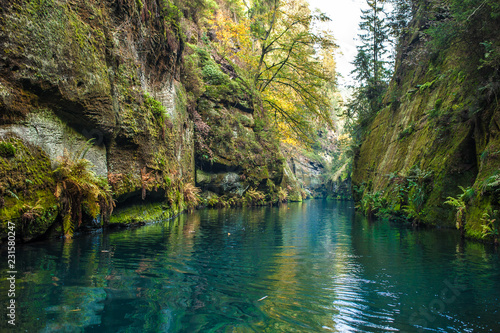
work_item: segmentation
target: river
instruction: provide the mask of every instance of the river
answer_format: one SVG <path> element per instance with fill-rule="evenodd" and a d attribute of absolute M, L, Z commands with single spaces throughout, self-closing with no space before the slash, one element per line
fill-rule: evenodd
<path fill-rule="evenodd" d="M 333 202 L 313 200 L 281 206 L 198 211 L 136 229 L 82 236 L 69 241 L 54 241 L 17 246 L 16 260 L 16 332 L 316 332 L 500 332 L 500 255 L 493 246 L 461 240 L 458 233 L 451 230 L 429 229 L 417 230 L 399 223 L 384 221 L 370 222 L 355 213 L 351 202 Z M 6 308 L 8 282 L 3 278 L 0 284 L 0 299 Z M 9 328 L 4 314 L 0 329 Z M 7 261 L 3 259 L 0 267 L 5 273 Z M 4 248 L 1 258 L 7 258 Z"/>

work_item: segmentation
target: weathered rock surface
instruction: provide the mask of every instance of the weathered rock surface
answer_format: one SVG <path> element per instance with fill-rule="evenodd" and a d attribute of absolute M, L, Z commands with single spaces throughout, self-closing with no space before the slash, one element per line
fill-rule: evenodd
<path fill-rule="evenodd" d="M 441 3 L 437 2 L 425 10 L 423 5 L 404 38 L 398 54 L 395 75 L 385 99 L 387 106 L 378 113 L 368 128 L 359 152 L 356 156 L 352 182 L 367 193 L 381 192 L 392 209 L 402 210 L 406 200 L 398 194 L 408 190 L 401 187 L 405 179 L 421 183 L 421 194 L 407 193 L 415 199 L 422 200 L 419 219 L 428 224 L 455 227 L 456 208 L 444 203 L 450 195 L 454 197 L 463 192 L 458 187 L 473 187 L 475 195 L 467 203 L 467 232 L 469 236 L 480 238 L 482 234 L 482 214 L 497 210 L 500 204 L 497 188 L 490 186 L 498 175 L 500 164 L 500 108 L 496 97 L 500 91 L 498 67 L 484 66 L 484 49 L 481 50 L 481 42 L 486 38 L 498 46 L 498 35 L 491 30 L 489 35 L 486 29 L 479 34 L 477 25 L 469 27 L 470 35 L 460 41 L 431 51 L 422 31 L 434 23 L 433 12 Z M 498 25 L 498 19 L 492 19 L 488 13 L 479 13 L 475 15 L 487 15 L 475 23 L 486 27 L 485 22 Z"/>
<path fill-rule="evenodd" d="M 83 150 L 89 138 L 93 143 L 84 156 L 91 161 L 97 174 L 107 178 L 112 187 L 118 205 L 143 202 L 144 198 L 154 201 L 171 200 L 172 215 L 183 209 L 182 184 L 197 182 L 202 188 L 222 194 L 241 195 L 250 187 L 263 191 L 282 183 L 284 162 L 275 137 L 265 126 L 254 119 L 254 102 L 251 95 L 233 79 L 234 75 L 221 74 L 219 83 L 187 72 L 182 57 L 189 57 L 177 20 L 172 18 L 166 3 L 148 0 L 138 1 L 23 1 L 13 0 L 0 2 L 0 141 L 15 140 L 15 144 L 44 161 L 42 178 L 37 177 L 37 191 L 25 196 L 18 195 L 31 189 L 29 183 L 34 176 L 28 168 L 20 168 L 15 180 L 0 179 L 0 194 L 3 200 L 0 209 L 0 234 L 4 234 L 6 222 L 23 218 L 18 209 L 26 202 L 35 207 L 40 194 L 44 220 L 35 216 L 31 220 L 32 238 L 42 234 L 54 220 L 55 216 L 47 217 L 46 212 L 58 213 L 54 196 L 55 186 L 51 171 L 66 148 L 71 155 Z M 23 153 L 10 158 L 0 157 L 3 175 L 22 162 Z M 205 50 L 197 59 L 194 70 L 197 74 L 206 64 L 220 68 Z M 196 25 L 188 17 L 181 20 L 184 26 Z M 196 34 L 189 32 L 192 44 L 197 42 Z"/>

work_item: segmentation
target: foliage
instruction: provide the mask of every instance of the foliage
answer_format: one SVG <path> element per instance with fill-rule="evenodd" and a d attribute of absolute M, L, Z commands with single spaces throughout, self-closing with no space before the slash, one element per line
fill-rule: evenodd
<path fill-rule="evenodd" d="M 63 156 L 58 157 L 59 163 L 54 172 L 54 176 L 57 182 L 55 195 L 60 201 L 62 206 L 63 232 L 66 237 L 71 238 L 73 234 L 75 225 L 80 226 L 82 222 L 83 210 L 85 210 L 91 217 L 96 218 L 100 213 L 104 220 L 108 218 L 112 211 L 114 206 L 111 189 L 106 180 L 99 177 L 91 170 L 92 165 L 88 160 L 84 158 L 85 151 L 77 153 L 72 156 L 65 150 Z"/>
<path fill-rule="evenodd" d="M 221 71 L 219 67 L 215 64 L 208 64 L 203 67 L 202 74 L 206 83 L 216 85 L 220 85 L 226 83 L 229 79 L 229 78 L 226 74 Z"/>
<path fill-rule="evenodd" d="M 190 210 L 198 206 L 200 202 L 200 198 L 199 194 L 201 191 L 199 188 L 195 187 L 192 183 L 188 182 L 189 183 L 184 183 L 183 188 L 184 201 L 187 205 Z"/>
<path fill-rule="evenodd" d="M 401 132 L 398 135 L 398 140 L 401 140 L 411 135 L 415 130 L 415 123 L 411 123 L 410 125 Z"/>
<path fill-rule="evenodd" d="M 166 110 L 164 106 L 157 100 L 152 97 L 148 94 L 146 93 L 144 96 L 144 103 L 145 107 L 149 110 L 161 126 L 164 120 L 164 116 L 166 115 Z"/>
<path fill-rule="evenodd" d="M 41 204 L 41 200 L 40 199 L 33 205 L 28 204 L 30 203 L 25 203 L 21 209 L 21 219 L 22 225 L 21 223 L 22 233 L 25 234 L 29 230 L 31 223 L 33 223 L 34 222 L 36 218 L 40 217 L 42 215 L 43 207 Z"/>
<path fill-rule="evenodd" d="M 374 0 L 366 0 L 369 9 L 362 11 L 361 20 L 359 27 L 363 33 L 359 34 L 361 45 L 357 47 L 358 52 L 353 63 L 356 67 L 353 73 L 358 81 L 364 86 L 370 87 L 368 94 L 368 98 L 372 100 L 379 93 L 380 85 L 390 77 L 391 72 L 387 65 L 390 63 L 383 56 L 388 52 L 387 45 L 389 41 L 389 29 L 388 24 L 383 20 L 386 15 L 382 4 L 380 7 L 380 1 Z"/>
<path fill-rule="evenodd" d="M 365 130 L 371 122 L 373 118 L 382 106 L 382 99 L 384 94 L 387 89 L 389 79 L 392 74 L 392 64 L 388 59 L 386 55 L 390 39 L 389 31 L 390 33 L 389 23 L 384 19 L 387 15 L 380 1 L 374 0 L 366 0 L 368 6 L 368 10 L 362 10 L 361 20 L 359 27 L 362 32 L 359 36 L 361 41 L 361 45 L 357 46 L 357 54 L 353 62 L 355 68 L 352 73 L 357 81 L 352 97 L 347 106 L 345 115 L 348 117 L 348 127 L 354 140 L 353 144 L 359 144 Z"/>
<path fill-rule="evenodd" d="M 424 213 L 424 206 L 427 200 L 428 189 L 432 179 L 432 172 L 423 170 L 416 166 L 409 170 L 406 176 L 395 172 L 387 175 L 392 186 L 390 191 L 384 193 L 379 191 L 372 192 L 369 185 L 363 184 L 360 186 L 353 186 L 353 194 L 356 199 L 361 200 L 360 207 L 365 215 L 370 217 L 377 216 L 393 218 L 401 218 L 412 221 L 415 224 L 420 224 Z"/>
<path fill-rule="evenodd" d="M 456 208 L 457 212 L 456 213 L 456 228 L 464 232 L 466 221 L 465 222 L 466 204 L 467 202 L 473 194 L 473 188 L 468 188 L 466 189 L 461 186 L 458 187 L 463 191 L 456 198 L 452 197 L 448 197 L 445 203 L 451 205 Z"/>
<path fill-rule="evenodd" d="M 1 141 L 0 144 L 0 157 L 2 157 L 6 158 L 15 156 L 16 150 L 12 143 Z"/>
<path fill-rule="evenodd" d="M 219 57 L 228 59 L 242 68 L 247 74 L 238 75 L 236 79 L 250 91 L 256 91 L 259 98 L 256 106 L 273 117 L 275 124 L 284 138 L 300 137 L 301 141 L 310 142 L 311 121 L 314 117 L 318 117 L 331 126 L 330 108 L 331 102 L 324 92 L 326 85 L 335 80 L 335 63 L 333 59 L 333 51 L 336 47 L 332 35 L 326 31 L 316 31 L 313 25 L 330 20 L 323 13 L 311 13 L 306 3 L 300 0 L 278 0 L 276 1 L 255 1 L 247 11 L 249 17 L 236 21 L 220 16 L 215 19 L 214 26 L 218 42 L 216 47 Z M 250 75 L 250 79 L 244 77 Z"/>
<path fill-rule="evenodd" d="M 500 192 L 500 173 L 498 170 L 496 173 L 489 177 L 485 179 L 481 187 L 481 194 L 484 194 L 488 192 Z"/>
<path fill-rule="evenodd" d="M 496 210 L 491 212 L 485 211 L 482 216 L 481 220 L 483 224 L 482 226 L 483 228 L 483 235 L 482 233 L 483 238 L 493 238 L 495 243 L 498 244 L 500 233 L 499 234 L 500 226 L 500 222 L 498 218 L 498 210 Z"/>
<path fill-rule="evenodd" d="M 236 22 L 228 17 L 223 16 L 222 13 L 218 13 L 211 22 L 214 26 L 218 43 L 216 43 L 215 47 L 219 55 L 223 58 L 229 59 L 245 70 L 252 71 L 256 66 L 256 58 L 254 53 L 250 51 L 253 47 L 253 40 L 250 28 L 251 22 L 248 18 L 244 18 Z"/>
<path fill-rule="evenodd" d="M 324 93 L 326 83 L 335 80 L 335 63 L 332 57 L 336 46 L 332 36 L 328 31 L 315 32 L 311 27 L 319 23 L 329 21 L 328 17 L 321 13 L 310 13 L 306 5 L 299 1 L 283 1 L 281 7 L 275 7 L 270 11 L 273 15 L 264 28 L 263 32 L 256 34 L 257 39 L 261 41 L 259 59 L 254 81 L 257 88 L 262 94 L 264 104 L 274 116 L 276 122 L 287 124 L 282 127 L 289 136 L 293 134 L 308 142 L 310 130 L 307 125 L 311 117 L 319 117 L 327 124 L 331 126 L 331 120 L 330 116 L 331 102 Z"/>
<path fill-rule="evenodd" d="M 249 206 L 254 206 L 263 205 L 265 202 L 265 196 L 262 192 L 257 190 L 254 188 L 249 188 L 245 193 L 244 197 Z"/>
<path fill-rule="evenodd" d="M 278 192 L 278 204 L 286 203 L 288 199 L 288 192 L 286 188 L 279 187 Z"/>
<path fill-rule="evenodd" d="M 416 10 L 415 1 L 409 0 L 389 0 L 385 1 L 392 5 L 393 9 L 388 15 L 387 19 L 388 23 L 387 24 L 391 31 L 391 35 L 399 42 L 400 39 L 403 35 L 408 29 L 408 26 L 411 20 L 415 15 Z"/>
<path fill-rule="evenodd" d="M 402 191 L 405 191 L 407 195 L 407 200 L 408 204 L 403 206 L 403 211 L 408 219 L 413 220 L 417 224 L 421 223 L 423 213 L 422 209 L 424 204 L 426 200 L 426 192 L 425 183 L 429 180 L 432 175 L 431 171 L 424 171 L 417 167 L 411 169 L 408 176 L 406 178 L 406 188 Z"/>
<path fill-rule="evenodd" d="M 363 214 L 369 218 L 373 218 L 373 216 L 380 212 L 382 208 L 386 206 L 386 202 L 383 196 L 382 192 L 377 191 L 372 193 L 365 193 L 361 201 L 360 206 L 363 212 Z"/>
<path fill-rule="evenodd" d="M 426 32 L 431 38 L 429 43 L 432 51 L 437 53 L 444 48 L 447 48 L 455 42 L 468 43 L 472 47 L 484 46 L 484 52 L 483 65 L 497 68 L 500 63 L 500 57 L 497 52 L 499 47 L 498 43 L 494 46 L 488 38 L 495 38 L 497 33 L 496 29 L 491 29 L 492 26 L 497 26 L 500 15 L 500 6 L 497 0 L 450 0 L 447 5 L 435 5 L 431 14 L 435 16 Z M 477 41 L 477 38 L 487 38 L 487 40 Z"/>

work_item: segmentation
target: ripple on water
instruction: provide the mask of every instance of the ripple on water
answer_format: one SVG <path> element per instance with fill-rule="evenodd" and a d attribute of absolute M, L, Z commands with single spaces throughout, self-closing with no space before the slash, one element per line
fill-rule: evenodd
<path fill-rule="evenodd" d="M 434 332 L 495 332 L 499 329 L 500 265 L 498 254 L 481 244 L 460 243 L 459 238 L 435 231 L 413 230 L 381 221 L 374 223 L 356 217 L 348 204 L 311 201 L 279 208 L 268 208 L 199 211 L 176 219 L 135 230 L 77 238 L 70 242 L 34 245 L 19 248 L 19 271 L 30 272 L 19 278 L 19 310 L 23 315 L 19 331 L 156 332 L 384 332 L 390 331 L 413 332 L 420 330 Z M 454 300 L 438 313 L 426 313 L 450 284 L 462 286 Z M 0 286 L 0 295 L 6 295 L 5 281 Z"/>

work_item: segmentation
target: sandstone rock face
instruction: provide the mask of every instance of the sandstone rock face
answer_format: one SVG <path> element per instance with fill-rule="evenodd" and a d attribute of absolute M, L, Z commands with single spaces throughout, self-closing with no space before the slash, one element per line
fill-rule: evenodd
<path fill-rule="evenodd" d="M 41 148 L 47 155 L 52 163 L 52 167 L 56 168 L 57 158 L 64 155 L 65 151 L 71 156 L 84 155 L 94 165 L 93 169 L 98 175 L 106 177 L 108 173 L 107 166 L 106 149 L 103 144 L 100 145 L 88 144 L 88 137 L 78 132 L 61 121 L 55 114 L 50 111 L 41 111 L 34 113 L 30 113 L 24 121 L 16 124 L 0 125 L 0 137 L 15 136 L 21 138 L 27 143 Z"/>
<path fill-rule="evenodd" d="M 199 86 L 189 85 L 189 78 L 181 82 L 186 46 L 179 28 L 160 2 L 147 0 L 102 1 L 2 1 L 0 15 L 0 141 L 19 140 L 14 143 L 39 156 L 54 169 L 65 150 L 74 155 L 84 150 L 98 175 L 108 179 L 118 205 L 147 201 L 183 200 L 183 184 L 192 183 L 198 178 L 200 187 L 224 195 L 241 195 L 249 188 L 265 191 L 282 183 L 284 162 L 275 137 L 268 127 L 254 119 L 254 102 L 250 93 L 234 80 L 234 75 L 220 74 L 225 79 L 217 83 L 192 81 Z M 0 197 L 11 195 L 0 207 L 0 220 L 21 219 L 20 214 L 12 213 L 24 200 L 17 194 L 29 190 L 20 173 L 17 181 L 0 181 Z M 47 186 L 38 185 L 50 199 L 45 201 L 54 203 L 55 184 L 50 171 L 44 163 L 44 178 Z M 0 165 L 6 172 L 21 162 L 24 153 Z M 218 68 L 209 51 L 204 51 L 203 60 Z M 197 61 L 195 71 L 199 73 L 206 63 Z M 25 196 L 31 205 L 36 206 L 37 198 Z M 51 216 L 36 233 L 43 233 Z M 177 212 L 183 209 L 180 203 L 172 204 Z M 196 25 L 185 18 L 186 26 Z M 85 148 L 91 138 L 91 146 Z M 17 196 L 20 201 L 10 200 Z"/>
<path fill-rule="evenodd" d="M 402 213 L 403 205 L 418 204 L 419 219 L 426 224 L 455 227 L 456 208 L 444 203 L 449 196 L 455 197 L 462 193 L 460 186 L 473 189 L 472 197 L 466 200 L 467 232 L 470 237 L 482 238 L 482 214 L 496 211 L 500 205 L 498 193 L 499 188 L 495 183 L 500 165 L 499 105 L 494 96 L 498 96 L 498 67 L 484 67 L 484 55 L 471 45 L 480 45 L 482 40 L 493 40 L 498 44 L 498 34 L 486 27 L 498 25 L 498 19 L 493 19 L 486 13 L 479 14 L 469 28 L 470 34 L 461 40 L 434 50 L 422 34 L 428 26 L 438 24 L 432 14 L 436 10 L 448 11 L 437 2 L 424 9 L 423 3 L 419 8 L 419 13 L 403 38 L 397 59 L 395 74 L 385 98 L 386 106 L 376 116 L 367 130 L 359 151 L 356 155 L 352 183 L 365 192 L 359 195 L 378 193 L 387 200 L 388 208 Z"/>
<path fill-rule="evenodd" d="M 242 196 L 247 186 L 244 185 L 239 174 L 235 172 L 225 172 L 211 173 L 198 169 L 196 172 L 196 182 L 199 187 L 204 191 L 210 191 L 218 195 L 231 194 Z"/>
<path fill-rule="evenodd" d="M 3 5 L 1 17 L 2 25 L 9 28 L 0 30 L 0 65 L 2 76 L 0 83 L 1 133 L 14 133 L 28 142 L 42 147 L 54 164 L 65 148 L 71 153 L 78 151 L 83 142 L 94 137 L 94 144 L 85 155 L 93 163 L 98 174 L 105 176 L 109 173 L 125 175 L 139 187 L 141 169 L 160 171 L 161 163 L 168 163 L 169 169 L 187 177 L 193 176 L 193 128 L 181 100 L 183 89 L 176 89 L 181 43 L 168 24 L 163 21 L 143 16 L 145 8 L 140 8 L 136 2 L 123 3 L 53 2 L 38 4 L 13 1 Z M 147 103 L 148 98 L 158 101 L 157 110 Z M 156 14 L 151 6 L 150 15 Z"/>
<path fill-rule="evenodd" d="M 142 193 L 164 193 L 166 179 L 181 179 L 186 182 L 194 181 L 194 129 L 186 109 L 185 90 L 178 81 L 182 49 L 182 41 L 163 16 L 161 9 L 152 2 L 143 3 L 134 1 L 108 2 L 85 2 L 47 1 L 41 2 L 3 1 L 0 15 L 0 141 L 20 139 L 22 143 L 14 142 L 23 147 L 40 147 L 52 168 L 56 166 L 58 157 L 63 155 L 66 149 L 71 156 L 85 151 L 85 156 L 94 166 L 93 171 L 104 178 L 111 177 L 118 204 L 125 199 L 141 200 Z M 36 197 L 19 196 L 30 187 L 21 182 L 2 181 L 0 185 L 1 195 L 8 193 L 35 206 Z M 8 198 L 1 209 L 0 222 L 21 217 L 11 212 L 18 203 Z M 45 196 L 55 192 L 51 173 L 44 169 Z M 6 170 L 20 161 L 1 164 Z M 144 174 L 155 180 L 144 185 Z M 93 142 L 87 150 L 86 143 L 90 138 Z M 25 148 L 30 151 L 36 148 Z"/>

